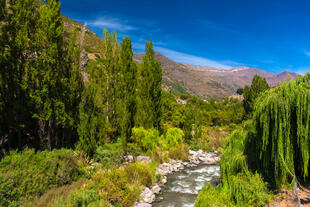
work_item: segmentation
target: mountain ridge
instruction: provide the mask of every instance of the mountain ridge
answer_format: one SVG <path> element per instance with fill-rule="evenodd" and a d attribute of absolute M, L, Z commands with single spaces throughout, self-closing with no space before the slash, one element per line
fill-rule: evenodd
<path fill-rule="evenodd" d="M 213 98 L 221 98 L 233 95 L 235 94 L 237 89 L 251 84 L 252 79 L 254 75 L 259 75 L 267 80 L 267 81 L 270 86 L 274 86 L 288 79 L 295 79 L 299 74 L 285 71 L 278 73 L 270 73 L 264 70 L 246 67 L 237 67 L 230 69 L 217 68 L 209 66 L 202 66 L 179 63 L 172 60 L 160 53 L 156 51 L 155 56 L 161 63 L 163 71 L 163 83 L 162 88 L 167 91 L 174 92 L 178 94 L 185 94 L 196 95 L 204 99 Z M 93 59 L 100 50 L 100 37 L 87 27 L 84 39 L 83 48 L 89 59 Z M 77 28 L 77 41 L 80 41 L 83 25 L 67 17 L 63 16 L 65 31 L 68 35 L 74 31 L 74 28 Z M 134 53 L 134 58 L 136 62 L 141 63 L 143 54 L 139 53 Z"/>
<path fill-rule="evenodd" d="M 298 75 L 297 73 L 293 73 L 286 71 L 279 73 L 270 73 L 267 71 L 261 69 L 246 67 L 237 67 L 229 69 L 225 69 L 208 66 L 200 66 L 181 63 L 178 63 L 161 54 L 156 51 L 155 56 L 161 63 L 163 71 L 163 83 L 168 90 L 178 93 L 186 91 L 186 93 L 199 96 L 203 98 L 221 98 L 235 94 L 237 89 L 245 87 L 246 85 L 250 85 L 254 75 L 258 75 L 266 79 L 269 85 L 273 87 L 277 85 L 282 81 L 290 79 L 295 79 Z M 141 62 L 143 55 L 135 53 L 134 58 L 137 62 Z"/>

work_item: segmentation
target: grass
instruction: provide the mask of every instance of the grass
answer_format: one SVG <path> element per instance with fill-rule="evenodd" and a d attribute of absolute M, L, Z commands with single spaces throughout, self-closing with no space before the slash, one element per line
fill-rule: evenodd
<path fill-rule="evenodd" d="M 87 176 L 87 172 L 85 168 L 86 164 L 81 161 L 76 153 L 71 150 L 62 149 L 60 150 L 46 151 L 36 152 L 31 149 L 27 149 L 22 152 L 12 151 L 0 161 L 0 206 L 17 206 L 26 201 L 30 201 L 37 197 L 39 197 L 50 189 L 70 184 L 79 179 Z"/>

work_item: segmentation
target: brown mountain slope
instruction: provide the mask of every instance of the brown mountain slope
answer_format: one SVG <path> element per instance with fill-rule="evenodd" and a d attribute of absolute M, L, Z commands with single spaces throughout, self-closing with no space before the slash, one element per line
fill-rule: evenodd
<path fill-rule="evenodd" d="M 244 67 L 236 68 L 230 69 L 232 70 L 221 69 L 205 66 L 205 67 L 189 65 L 175 62 L 164 56 L 159 53 L 156 53 L 156 57 L 161 63 L 163 70 L 163 88 L 181 94 L 190 94 L 197 95 L 204 98 L 217 97 L 226 97 L 234 94 L 238 88 L 243 87 L 250 84 L 253 77 L 256 74 L 264 77 L 271 86 L 275 86 L 281 81 L 287 80 L 289 77 L 293 79 L 297 77 L 296 73 L 285 72 L 278 74 L 272 74 L 263 70 Z M 87 53 L 89 58 L 95 58 L 95 54 L 101 50 L 100 45 L 101 38 L 87 28 L 86 30 L 83 43 L 83 50 Z M 77 27 L 77 41 L 80 42 L 83 25 L 66 17 L 63 17 L 66 34 L 69 36 Z M 134 57 L 137 62 L 141 62 L 143 54 L 135 54 Z"/>
<path fill-rule="evenodd" d="M 262 77 L 266 78 L 267 82 L 272 86 L 279 84 L 279 82 L 290 79 L 294 79 L 299 75 L 295 73 L 283 72 L 279 74 L 272 74 L 263 70 L 245 67 L 242 67 L 230 69 L 220 69 L 207 66 L 206 67 L 177 63 L 158 53 L 156 53 L 156 57 L 161 63 L 163 70 L 163 82 L 166 88 L 169 87 L 173 91 L 180 93 L 184 93 L 194 94 L 204 98 L 217 97 L 226 97 L 234 94 L 238 88 L 250 85 L 254 75 L 259 75 Z M 136 54 L 134 57 L 138 62 L 142 60 L 143 54 Z"/>

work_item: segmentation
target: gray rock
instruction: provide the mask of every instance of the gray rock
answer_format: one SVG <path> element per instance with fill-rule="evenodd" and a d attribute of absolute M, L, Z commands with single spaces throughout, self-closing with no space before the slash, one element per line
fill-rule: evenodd
<path fill-rule="evenodd" d="M 133 162 L 134 162 L 134 157 L 131 155 L 126 155 L 125 157 L 124 155 L 124 160 L 130 163 Z"/>
<path fill-rule="evenodd" d="M 136 203 L 135 202 L 134 207 L 152 207 L 152 205 L 148 203 Z"/>
<path fill-rule="evenodd" d="M 154 194 L 159 194 L 161 190 L 162 189 L 158 186 L 160 185 L 158 185 L 157 184 L 153 186 L 151 190 Z"/>
<path fill-rule="evenodd" d="M 147 163 L 147 164 L 152 162 L 151 158 L 147 156 L 138 156 L 136 159 L 138 162 Z"/>
<path fill-rule="evenodd" d="M 140 201 L 146 203 L 152 203 L 155 199 L 155 194 L 147 187 L 145 187 L 142 191 L 140 197 Z"/>

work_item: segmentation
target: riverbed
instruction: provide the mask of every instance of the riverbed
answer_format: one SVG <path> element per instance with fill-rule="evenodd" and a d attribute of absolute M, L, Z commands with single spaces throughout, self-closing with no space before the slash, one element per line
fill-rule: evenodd
<path fill-rule="evenodd" d="M 200 165 L 196 167 L 186 169 L 182 171 L 169 175 L 165 186 L 162 190 L 162 194 L 158 195 L 164 199 L 159 202 L 152 203 L 153 207 L 190 207 L 194 206 L 194 204 L 200 190 L 209 182 L 217 180 L 219 176 L 220 168 L 219 164 L 216 165 Z"/>

